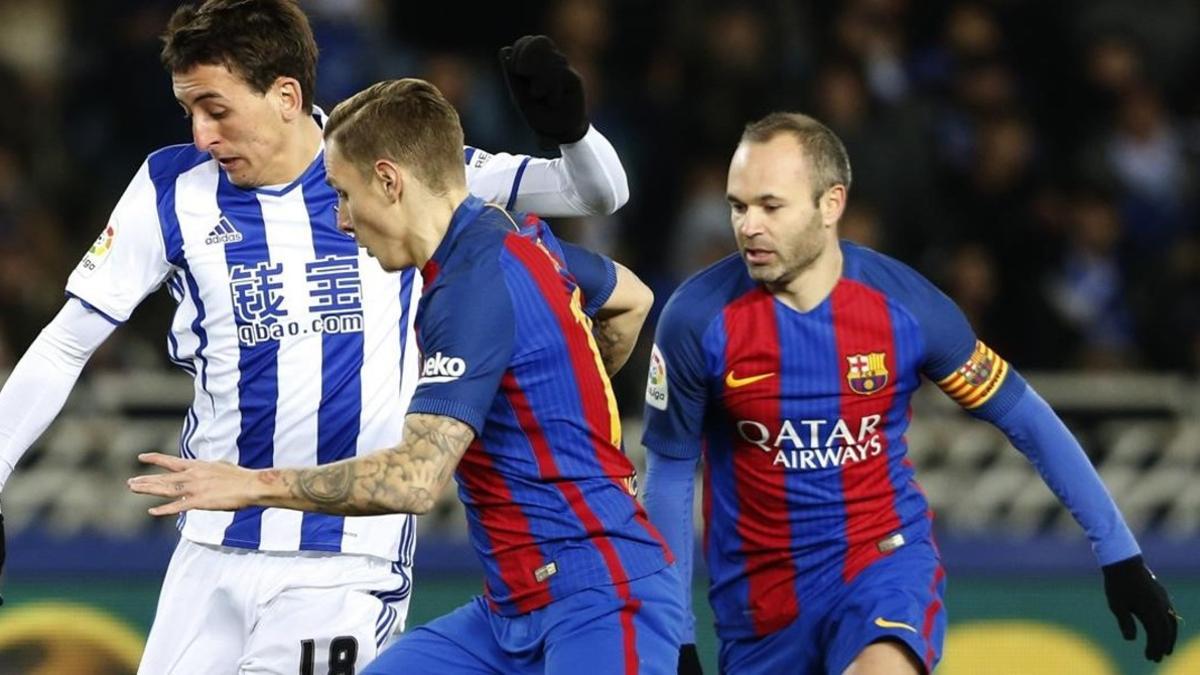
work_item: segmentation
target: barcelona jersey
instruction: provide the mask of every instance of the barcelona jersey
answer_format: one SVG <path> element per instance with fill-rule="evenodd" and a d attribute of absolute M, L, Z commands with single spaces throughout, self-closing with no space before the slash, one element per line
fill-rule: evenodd
<path fill-rule="evenodd" d="M 422 359 L 421 377 L 408 412 L 451 416 L 471 426 L 477 435 L 457 467 L 456 480 L 467 511 L 470 538 L 485 568 L 487 598 L 492 611 L 508 616 L 527 613 L 582 589 L 628 582 L 656 572 L 670 564 L 670 554 L 634 496 L 634 469 L 621 450 L 621 429 L 615 400 L 591 331 L 590 316 L 603 305 L 617 283 L 612 261 L 558 242 L 536 217 L 513 215 L 472 196 L 457 209 L 445 238 L 421 272 L 426 286 L 415 318 Z"/>
<path fill-rule="evenodd" d="M 673 296 L 660 318 L 647 392 L 645 445 L 663 455 L 684 458 L 704 455 L 704 548 L 711 583 L 710 596 L 720 637 L 728 639 L 767 635 L 787 625 L 826 594 L 850 584 L 864 569 L 904 545 L 931 539 L 931 514 L 905 454 L 911 396 L 925 374 L 967 409 L 1009 405 L 1024 387 L 1004 387 L 1008 365 L 977 339 L 958 308 L 929 282 L 902 263 L 862 247 L 843 241 L 844 272 L 828 298 L 805 313 L 783 304 L 750 277 L 739 255 L 728 257 L 690 279 Z"/>

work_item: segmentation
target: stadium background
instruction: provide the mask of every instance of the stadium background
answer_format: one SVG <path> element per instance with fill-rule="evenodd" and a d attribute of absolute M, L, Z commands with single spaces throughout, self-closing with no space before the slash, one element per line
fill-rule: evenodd
<path fill-rule="evenodd" d="M 1200 5 L 1192 0 L 1062 0 L 771 2 L 568 0 L 465 4 L 449 15 L 445 5 L 373 0 L 305 1 L 322 49 L 317 102 L 326 107 L 376 79 L 416 74 L 433 80 L 461 110 L 469 143 L 491 150 L 538 151 L 507 98 L 495 61 L 496 48 L 527 32 L 547 32 L 585 77 L 592 119 L 616 145 L 630 176 L 631 201 L 614 217 L 556 222 L 560 233 L 624 260 L 655 288 L 660 303 L 686 275 L 732 249 L 723 189 L 728 158 L 744 123 L 773 109 L 805 110 L 833 126 L 849 147 L 856 178 L 842 233 L 900 258 L 932 277 L 962 306 L 983 338 L 1022 369 L 1079 434 L 1185 618 L 1175 656 L 1159 667 L 1141 660 L 1139 647 L 1121 642 L 1085 539 L 1022 458 L 991 427 L 970 421 L 934 392 L 919 396 L 910 443 L 920 479 L 933 503 L 949 578 L 950 633 L 943 673 L 1180 675 L 1200 672 L 1200 195 Z M 62 416 L 24 460 L 3 495 L 11 549 L 0 619 L 0 673 L 131 674 L 175 537 L 171 522 L 152 522 L 123 485 L 140 450 L 174 448 L 191 388 L 184 375 L 169 370 L 163 347 L 172 303 L 159 292 L 95 355 Z M 157 60 L 157 36 L 176 3 L 154 0 L 4 0 L 0 13 L 0 380 L 61 304 L 63 283 L 145 154 L 160 145 L 189 141 L 189 131 Z M 421 525 L 411 622 L 420 623 L 460 603 L 481 587 L 473 556 L 467 551 L 460 505 L 450 493 Z M 647 361 L 644 344 L 617 381 L 631 454 L 640 459 L 638 418 Z M 713 664 L 711 632 L 701 618 L 702 654 Z"/>

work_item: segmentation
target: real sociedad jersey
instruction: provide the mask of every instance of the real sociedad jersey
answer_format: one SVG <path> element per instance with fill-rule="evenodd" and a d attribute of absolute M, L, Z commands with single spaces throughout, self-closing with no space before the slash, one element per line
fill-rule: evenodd
<path fill-rule="evenodd" d="M 417 353 L 411 329 L 422 281 L 415 269 L 389 275 L 336 226 L 336 194 L 325 182 L 323 156 L 318 156 L 297 180 L 279 188 L 245 189 L 232 185 L 213 158 L 188 144 L 161 149 L 148 157 L 115 207 L 107 226 L 67 281 L 67 293 L 119 325 L 148 294 L 164 283 L 178 306 L 168 338 L 170 360 L 194 377 L 195 398 L 185 417 L 179 448 L 182 457 L 227 461 L 249 468 L 314 466 L 396 445 L 402 435 L 403 415 L 417 380 Z M 322 551 L 368 554 L 411 565 L 414 534 L 410 515 L 342 517 L 280 509 L 249 508 L 237 512 L 191 511 L 181 521 L 182 536 L 199 543 L 275 551 Z M 528 158 L 464 149 L 468 186 L 483 198 L 509 204 L 516 200 Z"/>
<path fill-rule="evenodd" d="M 560 244 L 538 219 L 517 217 L 472 197 L 457 208 L 447 235 L 422 271 L 427 285 L 418 310 L 417 332 L 423 358 L 422 375 L 408 412 L 450 416 L 471 426 L 477 434 L 455 472 L 461 499 L 466 506 L 471 540 L 485 568 L 487 597 L 494 611 L 507 616 L 529 612 L 581 589 L 624 582 L 653 573 L 671 562 L 665 544 L 635 498 L 634 469 L 621 450 L 620 421 L 614 397 L 592 334 L 589 316 L 602 306 L 615 285 L 615 269 L 608 259 Z"/>
<path fill-rule="evenodd" d="M 644 444 L 660 454 L 684 458 L 703 453 L 705 530 L 703 542 L 718 633 L 727 639 L 766 635 L 792 622 L 811 598 L 834 591 L 898 546 L 931 536 L 931 514 L 905 454 L 910 399 L 924 373 L 966 408 L 975 410 L 998 393 L 1009 366 L 976 338 L 959 309 L 931 283 L 897 260 L 843 241 L 844 273 L 828 298 L 808 313 L 783 305 L 750 277 L 739 254 L 730 256 L 697 274 L 675 292 L 659 320 L 648 383 Z"/>

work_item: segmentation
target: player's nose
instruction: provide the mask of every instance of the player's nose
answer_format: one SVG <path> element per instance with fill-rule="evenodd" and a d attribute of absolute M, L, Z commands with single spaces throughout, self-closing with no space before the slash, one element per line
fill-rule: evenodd
<path fill-rule="evenodd" d="M 207 152 L 220 142 L 220 136 L 217 132 L 214 125 L 208 122 L 200 120 L 198 116 L 193 119 L 192 129 L 195 148 L 201 151 Z"/>
<path fill-rule="evenodd" d="M 738 223 L 738 231 L 741 236 L 745 238 L 749 238 L 764 232 L 761 215 L 753 208 L 748 208 Z"/>
<path fill-rule="evenodd" d="M 339 230 L 349 235 L 353 235 L 353 226 L 347 209 L 339 207 L 337 211 L 337 226 Z"/>

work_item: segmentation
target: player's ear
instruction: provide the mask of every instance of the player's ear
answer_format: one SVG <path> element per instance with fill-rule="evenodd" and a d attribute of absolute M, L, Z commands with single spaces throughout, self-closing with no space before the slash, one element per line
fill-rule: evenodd
<path fill-rule="evenodd" d="M 386 159 L 378 159 L 374 165 L 374 169 L 376 181 L 389 201 L 393 203 L 399 200 L 403 192 L 404 182 L 404 176 L 396 164 Z"/>
<path fill-rule="evenodd" d="M 303 93 L 299 82 L 294 78 L 280 76 L 272 86 L 271 91 L 279 106 L 280 113 L 285 120 L 289 122 L 303 115 Z"/>
<path fill-rule="evenodd" d="M 818 200 L 818 204 L 822 217 L 823 224 L 827 227 L 832 227 L 840 220 L 845 209 L 848 195 L 845 186 L 839 184 L 831 187 L 824 192 Z"/>

